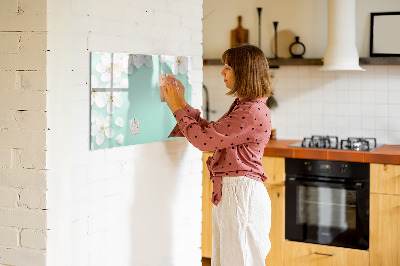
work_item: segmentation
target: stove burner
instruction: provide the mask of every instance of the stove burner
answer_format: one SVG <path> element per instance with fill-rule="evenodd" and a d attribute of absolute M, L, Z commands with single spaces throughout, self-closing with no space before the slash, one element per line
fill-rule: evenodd
<path fill-rule="evenodd" d="M 349 139 L 345 139 L 341 140 L 341 149 L 349 150 L 364 151 L 368 151 L 372 149 L 375 149 L 377 146 L 376 138 L 347 138 Z"/>
<path fill-rule="evenodd" d="M 301 147 L 316 148 L 325 148 L 338 149 L 338 137 L 334 136 L 320 136 L 314 135 L 310 138 L 304 138 L 301 144 Z"/>
<path fill-rule="evenodd" d="M 376 140 L 376 138 L 368 138 L 354 137 L 350 137 L 346 139 L 342 139 L 340 142 L 340 147 L 339 144 L 338 137 L 334 136 L 322 136 L 314 135 L 310 138 L 304 138 L 302 142 L 289 145 L 295 147 L 314 148 L 337 149 L 347 150 L 362 151 L 370 151 L 378 147 Z"/>

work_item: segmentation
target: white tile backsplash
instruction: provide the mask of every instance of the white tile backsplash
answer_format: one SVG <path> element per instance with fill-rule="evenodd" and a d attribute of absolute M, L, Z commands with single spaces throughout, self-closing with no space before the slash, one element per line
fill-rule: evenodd
<path fill-rule="evenodd" d="M 272 127 L 277 129 L 277 137 L 281 139 L 299 139 L 312 135 L 336 135 L 340 138 L 355 137 L 376 137 L 379 143 L 394 144 L 400 144 L 400 66 L 382 65 L 364 65 L 365 71 L 320 71 L 318 66 L 282 66 L 278 69 L 272 69 L 273 79 L 273 87 L 278 104 L 278 108 L 272 110 Z M 211 88 L 210 109 L 218 109 L 216 113 L 212 115 L 214 119 L 218 119 L 226 111 L 233 99 L 223 95 L 226 91 L 218 73 L 214 74 L 206 70 L 216 67 L 204 66 L 204 84 Z M 220 95 L 217 100 L 213 95 Z"/>

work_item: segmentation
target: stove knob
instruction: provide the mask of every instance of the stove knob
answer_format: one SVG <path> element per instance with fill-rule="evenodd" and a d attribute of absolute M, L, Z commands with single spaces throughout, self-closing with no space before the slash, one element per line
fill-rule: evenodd
<path fill-rule="evenodd" d="M 341 174 L 344 174 L 345 173 L 347 168 L 347 164 L 342 164 L 340 171 Z"/>

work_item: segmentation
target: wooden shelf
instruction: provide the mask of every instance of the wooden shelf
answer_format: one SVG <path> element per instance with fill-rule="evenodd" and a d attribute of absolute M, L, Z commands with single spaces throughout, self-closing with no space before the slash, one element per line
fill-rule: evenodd
<path fill-rule="evenodd" d="M 322 65 L 322 59 L 320 58 L 277 58 L 279 59 L 272 58 L 268 58 L 268 62 L 270 67 L 278 67 L 282 65 Z M 220 59 L 204 59 L 203 61 L 203 65 L 222 65 L 222 63 Z"/>
<path fill-rule="evenodd" d="M 323 65 L 323 58 L 279 58 L 277 59 L 273 58 L 269 58 L 268 60 L 270 68 L 276 68 L 280 66 L 309 65 Z M 368 57 L 359 59 L 360 65 L 400 65 L 400 57 Z M 210 65 L 208 66 L 217 65 L 222 65 L 221 59 L 203 59 L 203 65 L 205 66 Z"/>
<path fill-rule="evenodd" d="M 360 58 L 359 63 L 360 61 L 360 65 L 400 65 L 400 57 L 368 57 L 366 58 Z"/>

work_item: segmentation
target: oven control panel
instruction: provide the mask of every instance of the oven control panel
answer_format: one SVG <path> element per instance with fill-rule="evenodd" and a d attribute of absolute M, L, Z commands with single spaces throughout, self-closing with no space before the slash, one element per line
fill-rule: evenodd
<path fill-rule="evenodd" d="M 286 162 L 285 166 L 286 170 L 286 174 L 294 175 L 307 176 L 322 176 L 340 178 L 348 178 L 365 179 L 369 179 L 369 164 L 367 163 L 348 162 L 338 161 L 317 160 L 297 159 L 286 158 Z"/>

